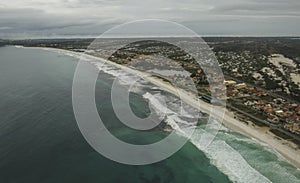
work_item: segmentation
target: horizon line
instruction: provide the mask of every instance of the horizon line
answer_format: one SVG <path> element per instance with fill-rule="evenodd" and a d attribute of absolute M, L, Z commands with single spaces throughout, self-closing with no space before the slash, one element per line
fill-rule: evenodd
<path fill-rule="evenodd" d="M 126 39 L 133 38 L 197 38 L 195 37 L 204 38 L 300 38 L 300 35 L 209 35 L 189 36 L 181 36 L 183 35 L 177 36 L 133 36 L 135 37 L 129 36 L 111 37 L 107 37 L 87 36 L 83 36 L 80 35 L 76 36 L 61 36 L 53 37 L 49 36 L 45 37 L 34 37 L 14 38 L 1 38 L 0 36 L 0 40 L 29 40 L 48 39 L 94 39 L 117 39 L 128 38 Z"/>

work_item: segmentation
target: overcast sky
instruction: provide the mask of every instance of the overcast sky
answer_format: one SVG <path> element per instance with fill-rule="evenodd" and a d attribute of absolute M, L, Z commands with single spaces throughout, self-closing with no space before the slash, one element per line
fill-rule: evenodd
<path fill-rule="evenodd" d="M 294 36 L 300 36 L 300 0 L 0 0 L 0 38 L 41 37 L 82 36 L 96 36 L 116 25 L 124 23 L 128 21 L 143 19 L 162 19 L 176 22 L 185 25 L 201 35 L 232 35 L 273 36 L 281 35 Z"/>

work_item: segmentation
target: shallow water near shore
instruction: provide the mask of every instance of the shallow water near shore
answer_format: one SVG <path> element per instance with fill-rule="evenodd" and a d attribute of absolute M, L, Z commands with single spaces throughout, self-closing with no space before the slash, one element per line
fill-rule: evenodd
<path fill-rule="evenodd" d="M 281 182 L 300 182 L 300 172 L 283 159 L 278 157 L 272 150 L 242 135 L 229 131 L 225 128 L 219 132 L 214 142 L 208 149 L 197 149 L 197 138 L 188 143 L 179 151 L 169 158 L 161 162 L 143 166 L 132 166 L 120 164 L 107 159 L 91 148 L 84 139 L 78 128 L 73 114 L 71 96 L 73 74 L 76 68 L 77 58 L 60 53 L 37 49 L 26 49 L 11 47 L 1 47 L 0 52 L 0 124 L 1 128 L 0 133 L 0 182 L 133 182 L 176 182 L 180 183 L 187 182 L 252 182 L 257 179 L 264 181 Z M 97 82 L 96 91 L 96 101 L 99 112 L 108 129 L 116 136 L 125 141 L 137 144 L 153 143 L 165 137 L 167 133 L 159 129 L 147 132 L 136 132 L 122 125 L 113 113 L 110 103 L 110 86 L 114 78 L 110 74 L 102 73 Z M 148 101 L 136 92 L 130 96 L 132 110 L 139 116 L 145 116 L 148 112 Z M 201 136 L 205 127 L 200 125 L 195 133 Z M 167 95 L 162 92 L 162 96 Z M 121 100 L 119 105 L 123 105 Z"/>
<path fill-rule="evenodd" d="M 203 182 L 230 182 L 227 177 L 211 164 L 207 157 L 189 142 L 182 149 L 173 156 L 159 163 L 143 166 L 132 166 L 120 164 L 107 159 L 92 149 L 83 138 L 77 126 L 72 109 L 71 93 L 72 81 L 77 59 L 57 53 L 35 49 L 25 49 L 10 47 L 2 47 L 0 51 L 1 58 L 0 65 L 0 124 L 1 128 L 0 137 L 0 182 L 100 182 L 104 183 L 119 182 L 179 182 L 193 182 L 197 180 Z M 96 98 L 100 114 L 113 134 L 122 139 L 132 142 L 140 143 L 153 142 L 163 138 L 166 134 L 161 131 L 148 132 L 146 135 L 135 137 L 132 131 L 122 126 L 111 112 L 109 97 L 107 96 L 112 79 L 111 75 L 103 74 L 97 84 L 97 94 Z M 145 112 L 142 106 L 146 104 L 141 97 L 133 95 L 135 113 L 141 115 Z"/>

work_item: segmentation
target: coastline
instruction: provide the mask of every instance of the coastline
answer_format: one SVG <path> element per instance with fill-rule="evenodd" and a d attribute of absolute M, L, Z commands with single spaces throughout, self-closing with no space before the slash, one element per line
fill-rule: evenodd
<path fill-rule="evenodd" d="M 225 126 L 234 131 L 235 131 L 252 138 L 262 143 L 262 145 L 266 145 L 270 147 L 281 156 L 285 158 L 289 163 L 293 165 L 297 168 L 300 169 L 300 149 L 298 145 L 288 140 L 283 139 L 280 137 L 271 132 L 269 127 L 261 127 L 257 125 L 255 125 L 252 121 L 248 121 L 247 120 L 248 124 L 234 118 L 234 116 L 236 116 L 233 111 L 227 111 L 228 114 L 231 115 L 232 121 L 230 121 L 224 120 L 223 122 L 224 126 Z"/>
<path fill-rule="evenodd" d="M 221 123 L 232 131 L 240 133 L 256 140 L 271 148 L 280 155 L 284 157 L 289 163 L 300 169 L 300 149 L 295 149 L 296 145 L 292 142 L 287 140 L 282 139 L 276 135 L 272 133 L 268 127 L 260 127 L 251 122 L 250 121 L 248 125 L 238 119 L 234 112 L 230 111 L 227 109 L 223 110 L 210 104 L 198 99 L 197 97 L 187 92 L 182 90 L 178 90 L 168 83 L 158 78 L 154 77 L 149 74 L 121 65 L 115 63 L 108 60 L 105 60 L 106 63 L 110 64 L 127 71 L 141 76 L 146 80 L 166 91 L 175 95 L 181 98 L 185 102 L 190 105 L 206 113 L 211 113 L 213 108 L 214 109 L 218 110 L 212 114 L 217 117 L 222 121 Z M 23 47 L 26 48 L 34 48 L 47 50 L 70 54 L 80 56 L 85 56 L 95 60 L 99 60 L 103 61 L 105 59 L 91 55 L 72 51 L 53 48 L 39 47 Z"/>
<path fill-rule="evenodd" d="M 226 127 L 235 132 L 237 132 L 254 139 L 268 146 L 274 150 L 282 156 L 291 164 L 295 166 L 296 168 L 300 169 L 300 148 L 295 149 L 297 145 L 290 141 L 281 138 L 271 132 L 269 127 L 260 127 L 251 122 L 248 125 L 241 121 L 237 119 L 235 113 L 226 109 L 225 110 L 224 117 L 221 113 L 223 112 L 219 110 L 220 113 L 215 113 L 212 115 L 216 115 L 222 119 L 222 124 Z M 210 113 L 213 107 L 212 105 L 187 94 L 186 96 L 191 98 L 185 98 L 183 94 L 181 96 L 183 100 L 192 106 L 197 108 L 203 112 Z M 162 88 L 165 88 L 169 92 L 178 96 L 176 89 L 171 90 L 167 88 L 171 87 L 162 85 L 169 85 L 168 83 L 160 84 L 153 80 L 152 79 L 152 83 Z M 164 82 L 163 80 L 159 82 Z"/>

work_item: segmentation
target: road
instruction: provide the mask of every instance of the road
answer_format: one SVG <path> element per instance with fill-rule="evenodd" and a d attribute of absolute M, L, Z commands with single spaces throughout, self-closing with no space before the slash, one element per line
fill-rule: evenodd
<path fill-rule="evenodd" d="M 265 89 L 253 84 L 245 82 L 241 80 L 228 75 L 225 75 L 224 73 L 224 77 L 229 79 L 234 80 L 239 82 L 244 83 L 250 86 L 255 87 L 259 90 L 263 91 L 267 93 L 271 96 L 275 97 L 276 98 L 280 98 L 284 99 L 289 102 L 291 103 L 295 103 L 299 104 L 299 102 L 295 100 L 291 99 L 285 97 L 275 93 L 270 90 Z"/>
<path fill-rule="evenodd" d="M 226 107 L 244 115 L 256 121 L 266 125 L 270 127 L 271 129 L 275 129 L 296 140 L 300 142 L 300 136 L 297 135 L 287 131 L 283 129 L 282 128 L 280 125 L 276 125 L 269 122 L 265 120 L 260 119 L 255 116 L 245 112 L 237 108 L 232 106 L 229 104 L 227 104 Z"/>

